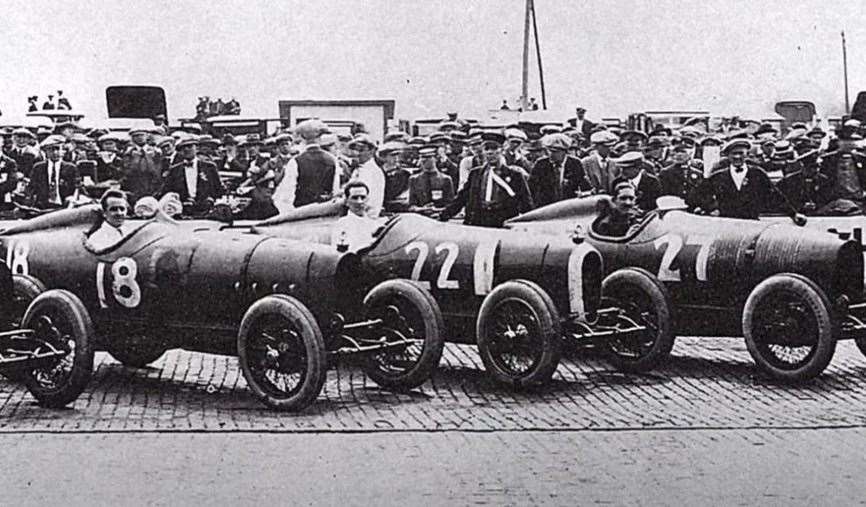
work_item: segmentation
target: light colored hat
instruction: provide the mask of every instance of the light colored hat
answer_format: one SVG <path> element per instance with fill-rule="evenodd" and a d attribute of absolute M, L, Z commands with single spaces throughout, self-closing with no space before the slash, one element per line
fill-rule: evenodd
<path fill-rule="evenodd" d="M 295 133 L 304 140 L 309 142 L 317 138 L 328 131 L 327 125 L 319 119 L 311 119 L 300 122 L 295 128 Z"/>
<path fill-rule="evenodd" d="M 134 207 L 134 213 L 137 217 L 144 218 L 151 218 L 156 214 L 160 206 L 156 198 L 152 196 L 144 196 L 137 200 Z"/>
<path fill-rule="evenodd" d="M 572 143 L 572 139 L 564 134 L 558 133 L 556 134 L 550 134 L 542 138 L 542 145 L 549 150 L 559 150 L 566 151 L 571 148 Z"/>
<path fill-rule="evenodd" d="M 593 144 L 603 144 L 610 145 L 614 144 L 620 140 L 615 134 L 605 130 L 593 133 L 590 137 L 590 142 Z"/>

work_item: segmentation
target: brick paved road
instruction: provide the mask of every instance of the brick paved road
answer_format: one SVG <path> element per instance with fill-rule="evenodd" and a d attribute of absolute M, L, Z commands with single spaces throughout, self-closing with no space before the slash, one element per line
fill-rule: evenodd
<path fill-rule="evenodd" d="M 851 342 L 841 342 L 830 369 L 817 381 L 804 386 L 777 385 L 756 372 L 741 339 L 679 339 L 669 366 L 649 376 L 620 375 L 598 359 L 579 357 L 562 362 L 552 385 L 537 393 L 515 393 L 495 385 L 486 378 L 474 348 L 448 345 L 443 366 L 425 386 L 410 394 L 395 394 L 378 388 L 357 369 L 343 366 L 331 372 L 323 393 L 312 407 L 298 415 L 269 412 L 248 392 L 235 358 L 173 351 L 146 370 L 125 368 L 103 353 L 97 356 L 98 367 L 91 386 L 69 410 L 46 410 L 37 406 L 24 388 L 0 379 L 0 431 L 108 431 L 197 430 L 310 431 L 451 430 L 482 431 L 536 429 L 743 428 L 841 427 L 866 425 L 866 360 Z"/>
<path fill-rule="evenodd" d="M 5 505 L 480 505 L 593 505 L 851 505 L 863 502 L 862 470 L 866 430 L 858 428 L 813 430 L 648 430 L 604 431 L 392 433 L 353 434 L 141 433 L 0 435 L 5 473 L 0 474 L 0 491 Z"/>

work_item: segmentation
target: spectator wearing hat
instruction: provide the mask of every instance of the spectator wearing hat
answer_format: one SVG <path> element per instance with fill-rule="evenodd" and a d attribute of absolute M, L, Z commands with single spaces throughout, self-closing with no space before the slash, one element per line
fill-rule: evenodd
<path fill-rule="evenodd" d="M 288 167 L 294 157 L 293 153 L 294 149 L 294 140 L 290 133 L 283 133 L 274 137 L 274 142 L 276 146 L 275 155 L 267 162 L 266 169 L 274 171 L 274 185 L 279 186 L 289 169 Z M 297 165 L 291 171 L 296 179 Z"/>
<path fill-rule="evenodd" d="M 107 181 L 120 181 L 123 175 L 123 161 L 119 154 L 119 138 L 115 135 L 110 133 L 102 136 L 98 139 L 99 150 L 96 155 L 95 162 L 96 161 L 95 172 L 93 179 L 95 183 Z"/>
<path fill-rule="evenodd" d="M 49 94 L 46 101 L 42 104 L 42 110 L 45 111 L 51 110 L 55 110 L 56 107 L 54 101 L 54 95 Z"/>
<path fill-rule="evenodd" d="M 700 160 L 692 158 L 692 151 L 686 143 L 679 143 L 672 148 L 671 163 L 662 169 L 659 174 L 659 181 L 661 185 L 662 195 L 672 195 L 677 196 L 685 200 L 703 180 L 703 165 Z"/>
<path fill-rule="evenodd" d="M 225 172 L 232 173 L 243 176 L 246 168 L 239 154 L 238 143 L 235 137 L 232 134 L 228 133 L 221 138 L 222 145 L 218 151 L 219 155 L 215 163 L 219 172 Z"/>
<path fill-rule="evenodd" d="M 585 118 L 586 108 L 579 106 L 575 109 L 576 114 L 575 118 L 568 120 L 569 125 L 573 126 L 584 138 L 589 138 L 597 124 Z"/>
<path fill-rule="evenodd" d="M 524 156 L 521 150 L 523 144 L 528 141 L 528 137 L 523 131 L 518 128 L 510 128 L 505 131 L 506 141 L 503 150 L 503 154 L 506 165 L 513 166 L 517 166 L 522 168 L 529 174 L 534 164 L 529 163 Z"/>
<path fill-rule="evenodd" d="M 440 220 L 448 220 L 465 208 L 464 224 L 491 227 L 501 227 L 505 220 L 533 209 L 532 197 L 522 170 L 505 165 L 502 155 L 502 144 L 505 140 L 502 134 L 494 132 L 486 132 L 481 135 L 484 154 L 484 164 L 471 170 L 467 182 L 458 192 L 453 202 L 446 207 L 440 215 Z"/>
<path fill-rule="evenodd" d="M 211 163 L 215 165 L 217 157 L 217 150 L 220 143 L 210 135 L 201 135 L 198 139 L 197 157 L 202 160 Z"/>
<path fill-rule="evenodd" d="M 336 173 L 337 162 L 335 157 L 321 148 L 319 144 L 322 135 L 326 133 L 327 129 L 326 125 L 319 120 L 307 120 L 298 124 L 295 131 L 302 141 L 301 153 L 287 163 L 283 180 L 277 187 L 274 198 L 276 204 L 282 213 L 292 208 L 329 200 L 339 189 L 334 187 L 339 183 L 339 177 Z"/>
<path fill-rule="evenodd" d="M 157 148 L 161 151 L 162 155 L 161 163 L 162 169 L 162 177 L 166 178 L 168 175 L 172 166 L 181 161 L 176 149 L 176 144 L 177 140 L 171 136 L 165 136 L 158 139 L 156 143 Z"/>
<path fill-rule="evenodd" d="M 860 135 L 853 131 L 844 129 L 839 132 L 834 144 L 836 149 L 825 154 L 822 158 L 820 164 L 820 170 L 828 179 L 828 184 L 831 189 L 831 201 L 844 200 L 851 201 L 859 207 L 862 212 L 866 212 L 866 171 L 866 157 L 856 150 L 858 142 L 862 139 Z"/>
<path fill-rule="evenodd" d="M 421 212 L 431 209 L 442 208 L 451 202 L 454 197 L 453 181 L 447 174 L 443 174 L 438 168 L 436 162 L 438 155 L 438 147 L 431 145 L 419 149 L 419 163 L 421 172 L 410 177 L 409 184 L 409 201 L 410 211 Z"/>
<path fill-rule="evenodd" d="M 385 142 L 378 151 L 382 169 L 385 174 L 385 179 L 384 202 L 383 206 L 385 211 L 394 212 L 403 211 L 407 208 L 409 199 L 409 180 L 411 175 L 409 171 L 401 167 L 400 162 L 400 158 L 404 145 L 396 142 Z"/>
<path fill-rule="evenodd" d="M 250 181 L 253 185 L 244 196 L 250 199 L 249 204 L 242 210 L 233 217 L 238 220 L 263 220 L 279 214 L 279 209 L 274 205 L 273 197 L 276 186 L 276 175 L 274 169 L 269 169 L 263 173 L 256 173 L 250 176 Z"/>
<path fill-rule="evenodd" d="M 484 164 L 484 151 L 482 147 L 482 130 L 474 129 L 469 132 L 466 145 L 468 146 L 470 153 L 464 155 L 460 162 L 458 169 L 458 175 L 457 188 L 460 189 L 468 180 L 468 176 L 472 169 L 480 166 Z"/>
<path fill-rule="evenodd" d="M 252 133 L 247 135 L 243 143 L 243 147 L 246 153 L 246 161 L 244 171 L 246 173 L 252 172 L 261 173 L 270 158 L 262 156 L 263 143 L 260 135 L 256 133 Z"/>
<path fill-rule="evenodd" d="M 41 147 L 47 159 L 37 163 L 33 166 L 28 186 L 26 190 L 27 195 L 35 207 L 42 209 L 57 208 L 63 206 L 66 199 L 74 194 L 79 184 L 79 174 L 75 165 L 62 160 L 62 146 L 65 141 L 62 136 L 53 135 L 46 138 L 42 143 Z"/>
<path fill-rule="evenodd" d="M 172 192 L 177 193 L 182 203 L 185 215 L 193 216 L 205 213 L 211 209 L 215 200 L 224 195 L 224 189 L 215 165 L 212 163 L 197 157 L 198 140 L 192 136 L 178 142 L 177 148 L 181 161 L 172 166 L 161 193 L 164 194 Z"/>
<path fill-rule="evenodd" d="M 582 191 L 589 191 L 592 187 L 586 177 L 582 164 L 578 159 L 567 154 L 572 143 L 570 138 L 564 134 L 552 134 L 542 138 L 542 143 L 546 149 L 548 156 L 540 159 L 533 166 L 528 184 L 532 194 L 534 204 L 539 207 L 558 201 L 575 197 Z"/>
<path fill-rule="evenodd" d="M 626 151 L 643 151 L 645 145 L 648 140 L 647 134 L 641 131 L 632 129 L 632 130 L 623 131 L 620 137 L 622 141 L 626 143 Z"/>
<path fill-rule="evenodd" d="M 728 142 L 723 148 L 721 153 L 729 159 L 728 167 L 717 171 L 703 181 L 687 199 L 687 203 L 692 209 L 705 211 L 717 210 L 719 216 L 732 218 L 757 219 L 762 212 L 781 209 L 792 216 L 796 223 L 804 223 L 805 218 L 796 211 L 761 168 L 747 162 L 747 156 L 751 143 L 744 139 L 735 139 Z"/>
<path fill-rule="evenodd" d="M 35 140 L 36 136 L 29 130 L 25 128 L 18 128 L 12 132 L 12 137 L 14 145 L 8 154 L 16 163 L 18 171 L 22 173 L 25 177 L 29 177 L 32 171 L 33 165 L 41 159 L 40 153 L 32 148 L 29 144 L 31 140 Z"/>
<path fill-rule="evenodd" d="M 131 202 L 135 202 L 139 198 L 146 195 L 156 196 L 163 186 L 162 152 L 157 148 L 147 144 L 148 130 L 138 128 L 130 131 L 131 142 L 124 153 L 123 158 L 123 178 L 121 182 L 121 188 L 126 191 Z"/>
<path fill-rule="evenodd" d="M 161 136 L 170 136 L 170 131 L 167 122 L 165 114 L 160 113 L 155 115 L 153 119 L 154 127 L 158 132 Z"/>
<path fill-rule="evenodd" d="M 795 157 L 796 154 L 790 141 L 782 140 L 773 143 L 773 154 L 769 161 L 759 165 L 774 182 L 780 180 L 787 175 L 802 171 L 802 164 Z"/>
<path fill-rule="evenodd" d="M 833 186 L 829 177 L 819 171 L 817 164 L 804 165 L 798 162 L 798 170 L 787 174 L 778 182 L 777 186 L 794 208 L 801 213 L 808 215 L 818 212 L 825 213 L 828 205 L 833 199 Z"/>
<path fill-rule="evenodd" d="M 57 94 L 57 110 L 72 110 L 71 105 L 67 97 L 63 97 L 63 91 L 58 89 Z"/>
<path fill-rule="evenodd" d="M 669 138 L 659 135 L 654 133 L 648 140 L 644 149 L 645 169 L 653 175 L 658 175 L 661 169 L 668 164 L 669 152 Z"/>
<path fill-rule="evenodd" d="M 349 144 L 349 148 L 354 152 L 354 156 L 357 161 L 358 167 L 353 174 L 352 179 L 364 182 L 369 191 L 367 202 L 369 217 L 378 217 L 381 212 L 384 203 L 386 179 L 383 171 L 375 159 L 376 145 L 367 134 L 357 134 Z"/>
<path fill-rule="evenodd" d="M 0 209 L 10 209 L 13 207 L 10 194 L 16 190 L 19 182 L 24 178 L 24 175 L 18 171 L 16 160 L 4 154 L 0 153 L 0 175 L 3 175 L 0 181 Z"/>
<path fill-rule="evenodd" d="M 658 179 L 652 174 L 645 170 L 644 155 L 638 151 L 629 151 L 614 161 L 620 167 L 620 176 L 616 179 L 612 185 L 615 186 L 618 181 L 629 181 L 635 190 L 635 203 L 639 212 L 647 212 L 657 208 L 656 199 L 663 194 L 661 184 Z"/>
<path fill-rule="evenodd" d="M 610 185 L 619 174 L 619 168 L 615 165 L 611 159 L 610 154 L 611 149 L 618 140 L 617 136 L 605 130 L 593 133 L 590 138 L 593 148 L 589 155 L 581 159 L 581 163 L 587 177 L 595 192 L 602 194 L 609 194 L 611 189 Z"/>

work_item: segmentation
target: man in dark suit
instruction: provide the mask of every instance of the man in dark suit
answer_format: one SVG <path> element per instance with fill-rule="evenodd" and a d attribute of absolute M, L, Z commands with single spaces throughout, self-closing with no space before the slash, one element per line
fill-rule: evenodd
<path fill-rule="evenodd" d="M 805 217 L 799 214 L 789 202 L 782 192 L 778 190 L 763 170 L 746 162 L 750 141 L 743 139 L 735 139 L 728 142 L 722 150 L 722 155 L 727 157 L 730 165 L 717 171 L 703 181 L 686 200 L 690 208 L 706 211 L 717 209 L 719 216 L 732 218 L 757 219 L 761 213 L 769 210 L 782 209 L 789 213 L 797 224 L 805 223 Z"/>
<path fill-rule="evenodd" d="M 703 171 L 703 165 L 701 161 L 696 159 L 691 158 L 690 149 L 684 144 L 678 144 L 672 148 L 672 163 L 661 170 L 659 174 L 659 180 L 661 184 L 663 195 L 674 195 L 684 199 L 704 180 Z"/>
<path fill-rule="evenodd" d="M 35 163 L 39 161 L 39 156 L 35 153 L 29 144 L 31 140 L 35 140 L 36 136 L 32 132 L 25 128 L 19 128 L 13 131 L 13 137 L 14 147 L 9 151 L 8 155 L 16 161 L 18 171 L 22 173 L 25 177 L 29 177 Z"/>
<path fill-rule="evenodd" d="M 586 139 L 590 137 L 597 124 L 585 118 L 586 108 L 579 106 L 576 109 L 576 117 L 568 120 L 568 123 L 572 126 Z"/>
<path fill-rule="evenodd" d="M 177 145 L 178 152 L 182 161 L 172 166 L 163 188 L 162 195 L 171 192 L 177 193 L 183 205 L 185 215 L 193 215 L 205 213 L 210 210 L 215 200 L 224 194 L 224 189 L 219 177 L 216 167 L 213 163 L 202 160 L 197 157 L 198 140 L 194 137 L 189 137 L 180 141 Z"/>
<path fill-rule="evenodd" d="M 75 165 L 62 160 L 62 152 L 61 148 L 66 140 L 61 136 L 51 135 L 43 141 L 41 146 L 48 160 L 36 163 L 31 172 L 27 193 L 36 208 L 45 209 L 61 207 L 67 198 L 73 195 L 79 184 L 79 174 Z"/>
<path fill-rule="evenodd" d="M 436 145 L 429 145 L 419 149 L 420 173 L 410 177 L 409 184 L 409 201 L 410 211 L 421 212 L 434 208 L 440 208 L 450 203 L 454 197 L 453 183 L 451 178 L 438 170 L 436 162 L 438 149 Z"/>
<path fill-rule="evenodd" d="M 656 199 L 663 193 L 659 179 L 645 170 L 643 153 L 635 151 L 628 151 L 619 158 L 614 161 L 620 168 L 621 174 L 612 184 L 613 187 L 620 181 L 627 181 L 631 183 L 635 190 L 635 204 L 640 211 L 646 212 L 656 209 Z"/>
<path fill-rule="evenodd" d="M 485 132 L 481 134 L 484 164 L 471 170 L 466 184 L 460 189 L 454 201 L 444 209 L 440 215 L 440 220 L 446 221 L 465 208 L 464 224 L 490 227 L 501 227 L 505 220 L 533 209 L 533 201 L 523 171 L 518 168 L 505 166 L 502 155 L 502 145 L 505 136 L 496 132 Z"/>
<path fill-rule="evenodd" d="M 588 191 L 592 188 L 585 174 L 581 161 L 567 154 L 571 146 L 571 140 L 566 134 L 551 134 L 543 138 L 542 142 L 548 152 L 548 156 L 538 160 L 532 169 L 528 184 L 532 194 L 534 204 L 539 207 L 555 202 L 577 196 L 579 191 Z"/>

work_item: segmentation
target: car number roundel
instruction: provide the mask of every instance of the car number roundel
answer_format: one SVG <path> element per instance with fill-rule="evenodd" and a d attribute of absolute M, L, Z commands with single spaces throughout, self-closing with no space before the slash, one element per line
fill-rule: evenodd
<path fill-rule="evenodd" d="M 135 308 L 141 303 L 141 289 L 136 279 L 138 274 L 138 268 L 134 259 L 127 257 L 122 257 L 110 264 L 101 262 L 97 264 L 96 277 L 97 296 L 101 307 L 105 309 L 109 307 L 106 291 L 106 267 L 109 266 L 111 294 L 116 302 L 127 308 Z"/>

